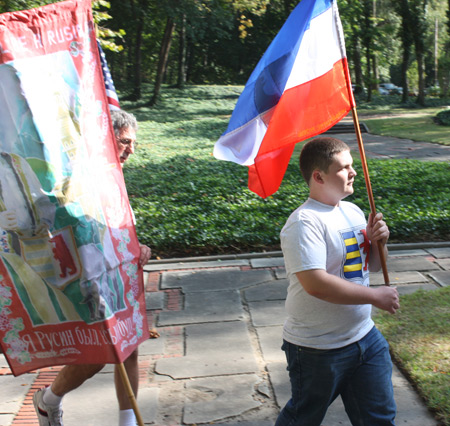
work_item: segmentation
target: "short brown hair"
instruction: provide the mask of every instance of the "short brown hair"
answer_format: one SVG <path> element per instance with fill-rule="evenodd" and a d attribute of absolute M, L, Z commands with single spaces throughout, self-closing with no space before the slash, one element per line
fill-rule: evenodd
<path fill-rule="evenodd" d="M 308 185 L 314 170 L 318 169 L 326 173 L 333 160 L 333 157 L 337 154 L 344 151 L 351 151 L 348 145 L 339 139 L 331 137 L 319 137 L 306 143 L 301 151 L 299 160 L 301 173 Z"/>

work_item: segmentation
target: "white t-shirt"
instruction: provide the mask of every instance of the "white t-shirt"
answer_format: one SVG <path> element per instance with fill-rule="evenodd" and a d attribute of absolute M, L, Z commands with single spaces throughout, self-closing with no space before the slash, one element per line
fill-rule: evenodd
<path fill-rule="evenodd" d="M 310 295 L 305 291 L 295 275 L 296 272 L 315 269 L 323 269 L 329 273 L 361 285 L 369 286 L 369 273 L 365 246 L 369 243 L 365 237 L 366 222 L 363 212 L 354 204 L 342 200 L 337 207 L 323 204 L 310 198 L 291 214 L 280 234 L 281 242 L 289 284 L 287 297 L 285 306 L 288 316 L 284 326 L 283 338 L 294 344 L 319 349 L 331 349 L 343 347 L 361 339 L 371 330 L 374 324 L 371 318 L 371 305 L 344 305 L 327 302 Z"/>

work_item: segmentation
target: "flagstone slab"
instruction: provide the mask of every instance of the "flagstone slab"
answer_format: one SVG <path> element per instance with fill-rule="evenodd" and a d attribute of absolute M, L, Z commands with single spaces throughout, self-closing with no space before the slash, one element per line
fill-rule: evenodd
<path fill-rule="evenodd" d="M 197 292 L 215 290 L 224 290 L 239 289 L 251 286 L 273 280 L 272 274 L 266 270 L 254 270 L 242 271 L 238 269 L 229 268 L 231 269 L 216 270 L 173 272 L 162 273 L 161 289 L 178 288 L 182 288 L 184 293 L 191 292 Z"/>
<path fill-rule="evenodd" d="M 165 296 L 165 292 L 145 292 L 146 311 L 147 310 L 160 310 L 164 309 Z"/>
<path fill-rule="evenodd" d="M 203 261 L 184 262 L 166 263 L 151 263 L 144 266 L 144 270 L 149 272 L 156 271 L 165 271 L 187 269 L 209 268 L 228 267 L 234 267 L 249 266 L 249 260 L 245 259 L 235 259 L 231 260 L 225 260 Z"/>
<path fill-rule="evenodd" d="M 394 396 L 397 406 L 396 425 L 419 426 L 437 426 L 437 422 L 428 411 L 420 398 L 416 393 L 411 385 L 394 364 L 392 379 L 394 390 Z"/>
<path fill-rule="evenodd" d="M 252 322 L 255 327 L 261 327 L 279 325 L 283 325 L 287 317 L 285 309 L 285 304 L 284 300 L 273 300 L 275 301 L 270 301 L 252 302 L 248 304 L 250 311 Z"/>
<path fill-rule="evenodd" d="M 3 353 L 0 352 L 0 368 L 9 368 L 8 362 L 7 362 L 6 358 Z M 1 348 L 0 346 L 0 350 L 1 352 Z"/>
<path fill-rule="evenodd" d="M 28 392 L 36 378 L 36 374 L 32 373 L 28 374 L 24 374 L 16 377 L 12 375 L 7 375 L 1 376 L 0 397 L 0 412 L 3 414 L 15 414 L 21 406 L 23 401 L 23 395 Z"/>
<path fill-rule="evenodd" d="M 389 257 L 403 257 L 408 256 L 406 257 L 417 256 L 425 256 L 429 253 L 424 249 L 410 249 L 408 250 L 389 250 Z"/>
<path fill-rule="evenodd" d="M 287 295 L 287 290 L 289 283 L 285 278 L 281 280 L 275 280 L 268 283 L 259 285 L 251 288 L 244 291 L 245 299 L 250 302 L 255 301 L 280 300 L 285 300 Z"/>
<path fill-rule="evenodd" d="M 397 285 L 419 283 L 426 283 L 430 281 L 422 274 L 416 271 L 404 272 L 398 272 L 394 271 L 392 272 L 388 270 L 389 280 L 391 285 Z M 385 285 L 384 277 L 382 271 L 377 273 L 370 273 L 370 285 Z"/>
<path fill-rule="evenodd" d="M 285 268 L 280 268 L 275 271 L 275 275 L 277 279 L 283 279 L 287 278 L 287 274 Z"/>
<path fill-rule="evenodd" d="M 268 364 L 266 366 L 269 373 L 270 381 L 272 385 L 275 397 L 275 401 L 280 409 L 284 407 L 284 406 L 291 397 L 291 389 L 290 385 L 289 374 L 286 368 L 287 364 L 286 360 L 283 361 L 266 363 Z"/>
<path fill-rule="evenodd" d="M 284 267 L 284 258 L 282 257 L 274 257 L 270 258 L 267 258 L 251 259 L 251 266 L 254 268 L 259 268 L 280 267 Z"/>
<path fill-rule="evenodd" d="M 245 322 L 237 321 L 230 322 L 191 325 L 185 326 L 186 342 L 186 356 L 180 357 L 159 359 L 156 364 L 155 370 L 157 374 L 170 376 L 175 379 L 253 373 L 259 371 L 250 340 L 250 336 Z"/>
<path fill-rule="evenodd" d="M 261 402 L 257 401 L 254 397 L 256 384 L 262 380 L 255 374 L 245 375 L 219 377 L 214 377 L 195 379 L 191 380 L 186 383 L 186 396 L 187 402 L 185 403 L 183 421 L 186 424 L 211 423 L 229 417 L 239 416 L 243 413 L 260 406 Z"/>
<path fill-rule="evenodd" d="M 63 406 L 64 414 L 63 416 L 64 424 L 71 425 L 95 426 L 102 425 L 114 425 L 118 424 L 119 412 L 114 383 L 114 377 L 112 373 L 104 373 L 102 372 L 87 381 L 81 386 L 65 395 Z M 139 391 L 137 402 L 140 413 L 145 423 L 153 423 L 156 419 L 159 389 L 141 387 Z"/>
<path fill-rule="evenodd" d="M 436 262 L 440 267 L 446 270 L 450 270 L 450 258 L 446 258 L 444 259 L 438 259 Z"/>
<path fill-rule="evenodd" d="M 428 275 L 432 278 L 442 287 L 450 286 L 450 271 L 434 271 Z"/>
<path fill-rule="evenodd" d="M 450 258 L 450 246 L 448 247 L 444 247 L 430 248 L 426 250 L 438 259 L 449 258 Z"/>
<path fill-rule="evenodd" d="M 4 426 L 8 425 L 12 425 L 14 418 L 16 415 L 16 413 L 12 414 L 1 414 L 0 412 L 0 425 Z"/>
<path fill-rule="evenodd" d="M 148 339 L 139 346 L 139 355 L 154 355 L 163 354 L 165 350 L 165 344 L 167 339 L 163 329 L 159 331 L 160 337 L 156 338 L 152 338 Z"/>
<path fill-rule="evenodd" d="M 388 272 L 422 271 L 437 270 L 440 267 L 433 262 L 423 257 L 414 257 L 408 258 L 388 258 L 387 265 Z"/>
<path fill-rule="evenodd" d="M 158 319 L 158 326 L 177 325 L 210 322 L 239 320 L 244 318 L 244 311 L 242 307 L 240 295 L 235 289 L 231 291 L 215 291 L 188 293 L 185 297 L 184 309 L 181 311 L 165 311 L 160 313 Z"/>
<path fill-rule="evenodd" d="M 280 326 L 261 327 L 257 327 L 256 331 L 260 345 L 261 350 L 263 357 L 266 362 L 281 362 L 285 361 L 285 354 L 281 347 L 283 343 L 283 326 L 279 325 Z"/>

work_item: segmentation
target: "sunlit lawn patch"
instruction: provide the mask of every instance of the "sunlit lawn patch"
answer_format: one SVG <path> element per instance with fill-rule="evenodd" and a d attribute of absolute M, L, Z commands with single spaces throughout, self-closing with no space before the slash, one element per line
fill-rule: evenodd
<path fill-rule="evenodd" d="M 439 125 L 434 122 L 433 118 L 440 109 L 438 108 L 433 108 L 425 112 L 417 112 L 403 117 L 399 116 L 387 117 L 380 119 L 375 118 L 367 119 L 363 119 L 367 125 L 371 133 L 381 135 L 410 139 L 416 141 L 426 141 L 450 146 L 450 127 Z"/>
<path fill-rule="evenodd" d="M 421 291 L 401 297 L 401 307 L 394 316 L 380 311 L 374 318 L 377 325 L 389 342 L 393 356 L 397 363 L 408 375 L 429 407 L 436 412 L 438 418 L 446 425 L 450 424 L 450 288 L 446 287 L 433 291 Z"/>

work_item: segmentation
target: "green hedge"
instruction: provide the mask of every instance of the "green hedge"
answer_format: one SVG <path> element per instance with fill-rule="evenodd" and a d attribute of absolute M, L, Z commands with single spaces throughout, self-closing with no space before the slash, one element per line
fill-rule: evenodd
<path fill-rule="evenodd" d="M 450 109 L 445 109 L 447 110 L 441 111 L 436 115 L 436 122 L 441 125 L 450 126 Z"/>

